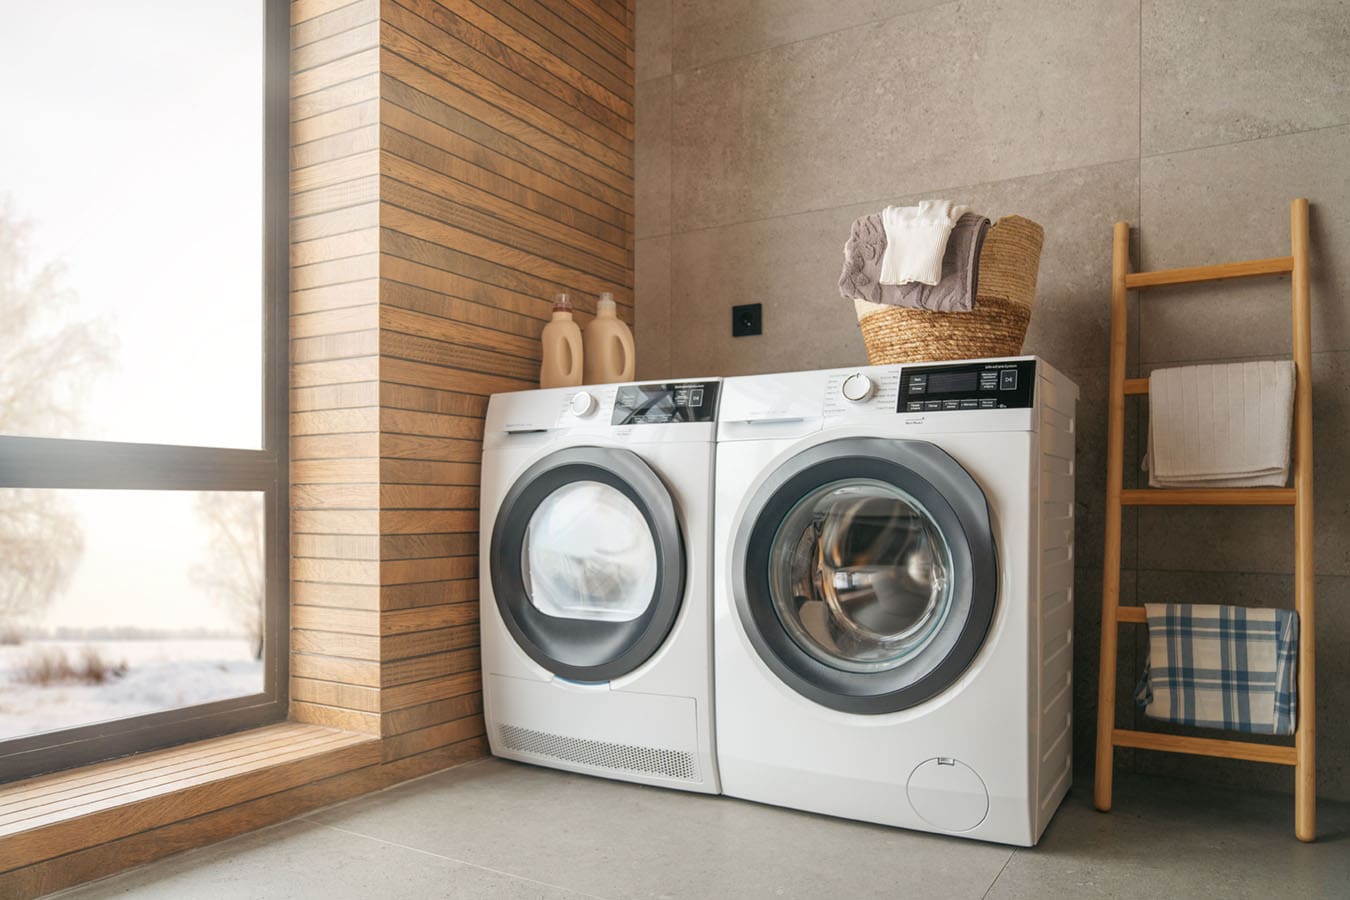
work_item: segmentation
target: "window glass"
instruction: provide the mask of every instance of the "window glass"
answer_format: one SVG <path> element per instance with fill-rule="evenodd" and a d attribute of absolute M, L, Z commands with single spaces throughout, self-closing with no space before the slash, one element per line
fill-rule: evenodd
<path fill-rule="evenodd" d="M 25 736 L 263 692 L 264 508 L 262 493 L 228 492 L 4 489 L 0 489 L 0 740 Z"/>
<path fill-rule="evenodd" d="M 777 614 L 796 642 L 817 660 L 847 671 L 865 672 L 896 668 L 928 644 L 940 627 L 951 604 L 951 552 L 928 512 L 913 497 L 886 483 L 865 479 L 853 479 L 825 484 L 801 500 L 787 515 L 770 548 L 770 588 Z"/>
<path fill-rule="evenodd" d="M 525 538 L 522 563 L 525 586 L 532 604 L 543 613 L 556 617 L 612 621 L 630 621 L 642 615 L 653 599 L 657 574 L 656 549 L 653 536 L 640 510 L 621 491 L 600 482 L 578 481 L 556 490 L 543 500 L 532 515 Z"/>
<path fill-rule="evenodd" d="M 0 84 L 4 85 L 5 125 L 0 143 L 0 434 L 251 448 L 261 447 L 263 248 L 263 7 L 260 0 L 209 4 L 138 0 L 69 0 L 61 3 L 9 4 L 0 27 Z"/>

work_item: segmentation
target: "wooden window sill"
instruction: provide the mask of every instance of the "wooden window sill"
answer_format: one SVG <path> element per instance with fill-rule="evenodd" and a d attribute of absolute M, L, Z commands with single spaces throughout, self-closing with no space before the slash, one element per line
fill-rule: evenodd
<path fill-rule="evenodd" d="M 24 878 L 24 872 L 52 860 L 59 866 L 64 859 L 77 870 L 87 867 L 70 855 L 107 845 L 114 854 L 126 849 L 110 843 L 231 808 L 383 762 L 379 738 L 313 725 L 289 722 L 24 780 L 0 787 L 0 896 L 21 896 L 56 889 L 65 878 Z M 242 831 L 222 822 L 222 827 L 198 831 L 181 849 Z"/>

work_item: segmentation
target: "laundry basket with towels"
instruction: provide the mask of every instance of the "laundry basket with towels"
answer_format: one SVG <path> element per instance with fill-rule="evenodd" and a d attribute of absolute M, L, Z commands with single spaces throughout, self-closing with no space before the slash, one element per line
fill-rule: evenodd
<path fill-rule="evenodd" d="M 1033 309 L 1044 232 L 1039 223 L 1014 215 L 1001 218 L 989 227 L 976 251 L 978 260 L 970 280 L 974 302 L 968 310 L 933 309 L 882 302 L 882 286 L 874 284 L 873 274 L 879 266 L 875 246 L 859 231 L 865 220 L 859 220 L 845 249 L 845 266 L 840 285 L 842 296 L 853 300 L 870 365 L 1019 355 Z M 943 279 L 960 276 L 960 253 L 970 247 L 952 238 L 943 261 Z"/>

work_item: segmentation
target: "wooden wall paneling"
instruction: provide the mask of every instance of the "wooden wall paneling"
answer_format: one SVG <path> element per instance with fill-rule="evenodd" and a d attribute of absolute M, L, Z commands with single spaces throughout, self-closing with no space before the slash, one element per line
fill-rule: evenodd
<path fill-rule="evenodd" d="M 389 0 L 382 23 L 380 380 L 381 514 L 382 706 L 384 743 L 394 755 L 481 733 L 481 681 L 477 643 L 477 467 L 487 397 L 492 393 L 536 386 L 540 333 L 557 290 L 571 292 L 584 321 L 600 291 L 612 291 L 632 320 L 632 118 L 631 23 L 613 17 L 617 4 L 481 3 Z"/>
<path fill-rule="evenodd" d="M 292 575 L 292 719 L 379 735 L 379 563 L 377 554 L 379 535 L 379 201 L 379 0 L 344 3 L 298 0 L 292 4 L 292 294 L 291 315 L 292 379 L 291 433 Z"/>
<path fill-rule="evenodd" d="M 633 66 L 631 5 L 618 0 L 293 0 L 291 36 L 291 722 L 259 737 L 253 733 L 218 739 L 157 773 L 137 775 L 140 805 L 120 807 L 112 799 L 67 824 L 53 806 L 51 828 L 1 839 L 25 852 L 21 867 L 0 865 L 0 896 L 29 896 L 62 888 L 486 754 L 478 634 L 478 497 L 483 419 L 490 394 L 536 387 L 540 335 L 556 291 L 570 291 L 584 325 L 600 291 L 612 292 L 631 323 L 633 296 Z M 60 776 L 70 803 L 105 774 L 73 772 Z M 317 725 L 367 736 L 351 743 L 302 731 Z"/>

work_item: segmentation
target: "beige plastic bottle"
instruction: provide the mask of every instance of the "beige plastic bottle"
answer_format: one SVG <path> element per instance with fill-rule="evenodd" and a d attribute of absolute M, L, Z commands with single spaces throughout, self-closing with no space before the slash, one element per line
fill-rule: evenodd
<path fill-rule="evenodd" d="M 541 336 L 542 354 L 540 377 L 540 388 L 575 386 L 582 384 L 583 368 L 583 346 L 581 330 L 573 319 L 572 305 L 566 292 L 555 295 L 551 320 L 544 328 Z"/>
<path fill-rule="evenodd" d="M 588 324 L 584 332 L 584 376 L 586 384 L 598 384 L 631 381 L 635 375 L 635 351 L 633 334 L 627 325 L 617 317 L 617 306 L 611 293 L 601 293 L 598 301 L 596 317 Z"/>

